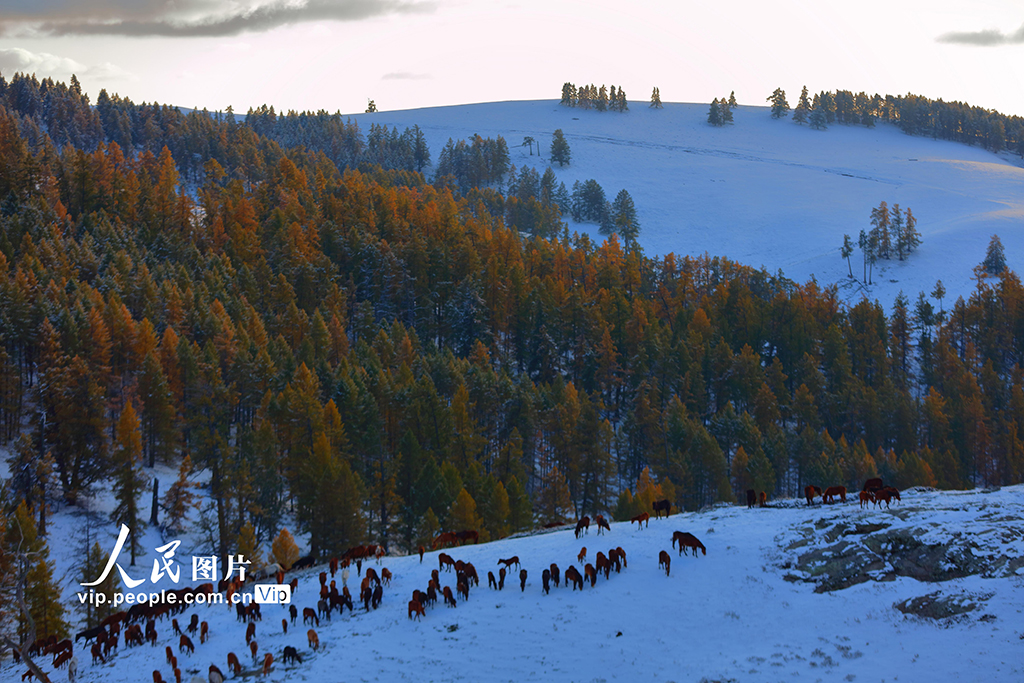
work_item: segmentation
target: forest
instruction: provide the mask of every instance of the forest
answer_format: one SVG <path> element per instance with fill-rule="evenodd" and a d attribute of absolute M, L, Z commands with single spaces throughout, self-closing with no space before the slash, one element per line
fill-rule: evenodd
<path fill-rule="evenodd" d="M 898 297 L 888 316 L 878 302 L 841 303 L 835 288 L 799 282 L 712 255 L 649 257 L 611 235 L 603 244 L 567 231 L 554 202 L 536 200 L 539 232 L 508 224 L 499 165 L 490 164 L 477 185 L 426 180 L 415 135 L 376 130 L 373 146 L 354 123 L 330 116 L 254 114 L 245 125 L 228 116 L 131 103 L 102 93 L 94 109 L 79 87 L 19 76 L 0 85 L 0 441 L 10 450 L 10 475 L 0 490 L 6 520 L 30 519 L 44 538 L 49 514 L 104 489 L 118 497 L 116 519 L 136 528 L 149 521 L 152 469 L 157 462 L 181 472 L 176 482 L 163 482 L 159 523 L 176 530 L 195 504 L 197 477 L 208 490 L 202 516 L 214 551 L 222 557 L 241 545 L 267 548 L 284 525 L 308 536 L 310 554 L 332 555 L 365 541 L 409 551 L 442 530 L 478 529 L 485 540 L 599 511 L 627 519 L 663 496 L 687 511 L 734 500 L 748 488 L 767 491 L 770 498 L 799 495 L 805 484 L 859 486 L 865 478 L 951 489 L 1019 483 L 1024 477 L 1024 287 L 1011 270 L 979 279 L 970 300 Z M 504 147 L 479 140 L 444 152 L 453 169 L 458 155 Z M 8 522 L 2 547 L 17 545 L 21 532 Z"/>

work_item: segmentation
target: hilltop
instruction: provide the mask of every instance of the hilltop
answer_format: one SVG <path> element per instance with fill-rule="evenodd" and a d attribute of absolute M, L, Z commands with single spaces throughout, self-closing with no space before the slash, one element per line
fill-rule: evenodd
<path fill-rule="evenodd" d="M 823 131 L 772 118 L 767 107 L 739 106 L 734 124 L 718 128 L 707 124 L 708 104 L 666 103 L 661 111 L 650 109 L 644 101 L 632 102 L 628 113 L 585 111 L 561 106 L 555 101 L 514 101 L 353 115 L 364 132 L 373 123 L 403 128 L 418 125 L 426 135 L 434 162 L 448 139 L 504 136 L 516 166 L 532 165 L 544 172 L 554 129 L 562 129 L 573 153 L 570 167 L 551 167 L 568 188 L 591 177 L 601 184 L 610 200 L 623 187 L 633 196 L 642 226 L 640 242 L 647 256 L 712 254 L 804 282 L 813 276 L 822 284 L 837 284 L 845 301 L 856 303 L 863 295 L 889 308 L 900 289 L 913 301 L 919 292 L 931 293 L 938 278 L 946 285 L 948 303 L 973 292 L 972 269 L 983 259 L 991 234 L 1000 235 L 1010 264 L 1024 257 L 1024 234 L 1016 229 L 1024 213 L 1024 169 L 1016 156 L 996 154 L 964 144 L 907 135 L 882 121 L 874 129 L 836 124 Z M 861 251 L 851 257 L 855 282 L 839 252 L 845 232 L 856 242 L 860 229 L 869 230 L 870 210 L 883 201 L 913 209 L 924 244 L 908 261 L 878 261 L 872 287 L 861 284 Z M 521 142 L 527 135 L 540 142 L 541 157 L 529 154 Z M 600 240 L 596 226 L 570 223 L 572 229 L 588 232 Z"/>

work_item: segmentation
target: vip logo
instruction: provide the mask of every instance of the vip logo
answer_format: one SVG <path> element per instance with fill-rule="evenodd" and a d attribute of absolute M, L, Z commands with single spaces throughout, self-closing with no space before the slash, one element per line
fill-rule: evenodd
<path fill-rule="evenodd" d="M 256 603 L 265 604 L 290 604 L 291 600 L 291 587 L 286 584 L 271 584 L 267 585 L 255 585 L 254 598 Z"/>

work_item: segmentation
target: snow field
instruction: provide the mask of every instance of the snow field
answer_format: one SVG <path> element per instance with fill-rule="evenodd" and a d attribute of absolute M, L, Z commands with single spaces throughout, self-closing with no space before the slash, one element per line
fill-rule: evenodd
<path fill-rule="evenodd" d="M 729 505 L 652 521 L 645 530 L 626 523 L 613 523 L 611 532 L 597 536 L 595 527 L 577 542 L 572 528 L 443 551 L 475 565 L 482 581 L 454 610 L 439 600 L 422 621 L 409 621 L 406 611 L 413 589 L 425 589 L 439 552 L 383 559 L 395 576 L 378 611 L 348 613 L 316 627 L 322 650 L 311 652 L 301 619 L 283 635 L 280 621 L 288 615 L 285 606 L 264 605 L 256 636 L 260 660 L 269 651 L 278 661 L 285 645 L 297 647 L 305 662 L 286 666 L 276 660 L 269 681 L 332 681 L 461 680 L 484 681 L 780 680 L 847 681 L 918 680 L 1017 681 L 1024 675 L 1021 657 L 1024 601 L 1024 570 L 990 579 L 975 575 L 935 584 L 901 577 L 889 582 L 870 581 L 833 593 L 815 593 L 813 583 L 787 581 L 783 564 L 797 554 L 786 549 L 808 524 L 824 533 L 836 524 L 884 522 L 894 528 L 919 528 L 935 523 L 927 540 L 939 542 L 965 530 L 987 546 L 1020 558 L 1024 553 L 1024 485 L 993 492 L 905 492 L 901 506 L 861 511 L 854 500 L 844 505 L 806 507 L 803 501 L 781 500 L 762 510 Z M 245 625 L 236 622 L 233 607 L 193 607 L 177 617 L 184 626 L 193 611 L 210 623 L 211 639 L 191 656 L 177 654 L 184 680 L 205 673 L 211 662 L 225 671 L 228 651 L 239 654 L 249 679 L 257 672 L 244 641 Z M 123 648 L 107 665 L 91 666 L 87 650 L 79 650 L 81 681 L 148 681 L 154 668 L 171 680 L 163 647 L 178 648 L 167 619 L 158 623 L 158 647 Z M 563 586 L 543 595 L 540 572 L 554 561 L 564 573 L 583 545 L 591 563 L 599 550 L 620 546 L 627 552 L 628 568 L 579 592 Z M 892 607 L 898 601 L 935 592 L 990 597 L 968 615 L 936 621 L 902 614 Z M 525 592 L 519 592 L 518 570 L 511 571 L 502 593 L 487 589 L 486 571 L 498 571 L 497 559 L 518 555 L 529 574 Z M 300 579 L 293 601 L 297 608 L 316 607 L 319 574 L 326 565 L 285 576 Z M 708 556 L 679 556 L 669 543 L 674 530 L 690 531 L 708 547 Z M 672 556 L 671 577 L 657 567 L 660 549 Z M 15 680 L 23 670 L 8 663 L 0 671 L 0 680 Z M 441 584 L 455 587 L 455 572 L 441 572 Z M 349 589 L 357 589 L 359 580 L 352 570 Z"/>

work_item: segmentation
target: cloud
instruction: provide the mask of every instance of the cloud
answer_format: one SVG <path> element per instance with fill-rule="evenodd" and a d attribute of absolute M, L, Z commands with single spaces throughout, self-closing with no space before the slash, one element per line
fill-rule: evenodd
<path fill-rule="evenodd" d="M 0 52 L 0 71 L 9 77 L 17 72 L 53 77 L 59 80 L 68 80 L 73 73 L 81 79 L 85 78 L 96 81 L 108 81 L 116 79 L 134 78 L 130 72 L 108 62 L 98 65 L 86 65 L 69 58 L 43 52 L 36 53 L 20 48 L 2 48 Z"/>
<path fill-rule="evenodd" d="M 1005 34 L 998 30 L 990 29 L 972 32 L 949 32 L 938 37 L 936 42 L 976 46 L 992 46 L 1016 44 L 1024 43 L 1024 25 L 1015 32 L 1010 34 Z"/>
<path fill-rule="evenodd" d="M 222 37 L 270 30 L 281 26 L 318 21 L 356 21 L 383 15 L 432 12 L 436 7 L 436 0 L 208 0 L 185 0 L 178 2 L 150 0 L 140 3 L 130 3 L 125 1 L 93 0 L 74 2 L 67 0 L 45 0 L 38 7 L 24 3 L 23 11 L 7 9 L 5 18 L 0 20 L 0 35 L 63 36 L 80 35 L 142 37 Z"/>
<path fill-rule="evenodd" d="M 431 74 L 406 72 L 390 72 L 383 75 L 381 79 L 384 80 L 424 80 L 432 78 Z"/>

